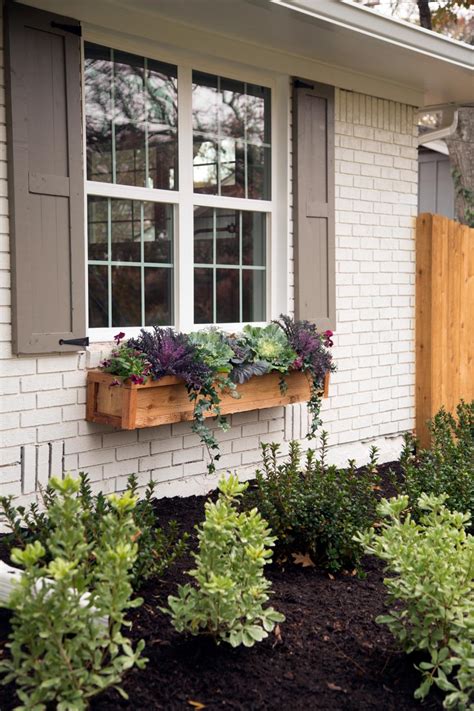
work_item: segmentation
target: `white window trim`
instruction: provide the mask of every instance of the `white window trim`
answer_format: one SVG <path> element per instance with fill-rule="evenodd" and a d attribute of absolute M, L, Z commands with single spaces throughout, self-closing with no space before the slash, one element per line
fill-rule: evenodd
<path fill-rule="evenodd" d="M 289 214 L 290 177 L 289 172 L 290 82 L 288 77 L 227 60 L 183 51 L 118 33 L 105 32 L 85 26 L 83 34 L 83 42 L 90 42 L 176 65 L 178 69 L 178 95 L 179 187 L 177 191 L 85 181 L 84 197 L 87 216 L 87 195 L 96 195 L 175 204 L 174 285 L 174 329 L 185 332 L 208 328 L 211 324 L 194 324 L 193 283 L 193 205 L 268 212 L 267 227 L 266 297 L 267 322 L 289 309 L 290 267 Z M 240 81 L 269 87 L 271 91 L 272 160 L 271 165 L 272 200 L 258 200 L 193 193 L 191 87 L 193 70 L 209 73 Z M 107 328 L 87 328 L 91 343 L 110 342 L 118 330 L 124 330 L 129 338 L 138 335 L 142 327 L 117 327 Z M 241 330 L 246 323 L 227 323 L 216 325 L 229 332 Z M 87 265 L 86 259 L 85 270 L 86 299 L 88 300 Z M 84 130 L 84 162 L 86 162 L 86 138 Z M 88 237 L 86 220 L 85 241 L 87 255 Z M 265 325 L 266 322 L 252 322 L 252 325 Z"/>

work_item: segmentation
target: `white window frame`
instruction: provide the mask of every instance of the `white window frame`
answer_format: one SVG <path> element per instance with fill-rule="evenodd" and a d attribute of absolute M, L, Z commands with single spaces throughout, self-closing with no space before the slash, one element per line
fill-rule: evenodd
<path fill-rule="evenodd" d="M 289 172 L 290 82 L 289 77 L 219 58 L 211 58 L 192 52 L 188 53 L 143 39 L 126 36 L 120 33 L 103 32 L 86 26 L 83 33 L 83 42 L 89 42 L 176 65 L 178 69 L 178 190 L 164 190 L 85 180 L 84 201 L 87 216 L 87 196 L 91 195 L 174 204 L 174 224 L 173 281 L 174 329 L 185 332 L 207 328 L 210 324 L 194 324 L 194 245 L 193 206 L 199 206 L 261 212 L 267 213 L 266 276 L 266 322 L 252 322 L 252 325 L 263 325 L 280 314 L 288 312 L 290 280 L 289 207 L 290 184 Z M 192 76 L 194 70 L 267 87 L 271 90 L 271 200 L 260 200 L 194 193 L 193 186 Z M 128 337 L 138 335 L 142 327 L 116 327 L 107 328 L 87 328 L 90 342 L 110 342 L 118 330 L 124 330 Z M 246 323 L 214 324 L 227 331 L 240 331 Z M 86 136 L 84 130 L 84 170 L 86 176 Z M 87 259 L 85 269 L 86 300 L 88 305 Z M 88 241 L 86 220 L 85 238 L 87 255 Z M 83 108 L 85 120 L 85 97 L 83 97 Z M 81 64 L 84 70 L 84 52 Z"/>

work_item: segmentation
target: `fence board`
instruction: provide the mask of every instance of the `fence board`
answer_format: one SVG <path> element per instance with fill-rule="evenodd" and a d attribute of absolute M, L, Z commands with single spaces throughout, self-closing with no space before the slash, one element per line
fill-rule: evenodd
<path fill-rule="evenodd" d="M 454 412 L 460 399 L 474 400 L 474 230 L 442 216 L 423 213 L 417 217 L 416 238 L 416 422 L 417 434 L 423 447 L 429 445 L 429 434 L 426 423 L 443 406 L 449 411 Z"/>

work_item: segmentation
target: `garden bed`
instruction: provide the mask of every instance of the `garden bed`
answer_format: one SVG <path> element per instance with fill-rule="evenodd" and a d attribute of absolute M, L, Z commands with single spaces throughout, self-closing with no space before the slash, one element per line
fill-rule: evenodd
<path fill-rule="evenodd" d="M 195 638 L 187 639 L 175 631 L 168 617 L 157 608 L 166 604 L 167 595 L 176 593 L 176 584 L 186 582 L 185 571 L 190 568 L 191 558 L 187 556 L 171 569 L 161 581 L 151 580 L 142 588 L 143 606 L 132 612 L 133 627 L 131 633 L 134 639 L 144 638 L 149 662 L 144 671 L 133 670 L 124 680 L 124 688 L 131 698 L 128 702 L 121 699 L 116 692 L 110 691 L 93 701 L 92 708 L 96 711 L 209 708 L 214 709 L 273 709 L 291 707 L 298 709 L 375 709 L 438 709 L 442 706 L 435 691 L 422 706 L 413 699 L 413 692 L 419 684 L 419 675 L 413 667 L 414 660 L 398 651 L 389 632 L 375 623 L 374 618 L 383 611 L 385 594 L 381 566 L 373 558 L 365 561 L 366 578 L 360 579 L 348 573 L 330 576 L 313 568 L 302 568 L 289 563 L 269 566 L 267 573 L 273 584 L 272 604 L 287 617 L 281 628 L 281 638 L 273 635 L 251 649 L 231 649 L 226 643 L 217 647 L 211 642 Z M 203 518 L 205 497 L 161 499 L 157 504 L 161 523 L 175 517 L 187 531 L 192 532 L 194 524 Z M 14 688 L 0 688 L 0 709 L 7 711 L 15 707 Z M 7 613 L 2 612 L 0 635 L 3 645 L 8 632 Z"/>

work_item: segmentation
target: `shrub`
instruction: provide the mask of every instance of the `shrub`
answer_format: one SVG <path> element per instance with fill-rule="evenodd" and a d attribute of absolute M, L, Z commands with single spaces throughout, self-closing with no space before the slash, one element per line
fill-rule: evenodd
<path fill-rule="evenodd" d="M 418 698 L 425 698 L 433 683 L 447 693 L 444 702 L 445 708 L 468 709 L 474 700 L 474 538 L 464 530 L 469 523 L 469 514 L 449 511 L 445 505 L 446 495 L 436 497 L 423 494 L 416 503 L 422 514 L 418 524 L 407 511 L 409 501 L 407 495 L 382 501 L 378 511 L 384 519 L 378 534 L 373 529 L 356 537 L 367 553 L 375 555 L 386 563 L 386 570 L 390 576 L 384 580 L 392 606 L 388 614 L 380 616 L 377 621 L 388 626 L 391 632 L 401 643 L 407 653 L 419 650 L 427 653 L 429 660 L 421 663 L 418 668 L 423 672 L 423 682 L 414 694 Z"/>
<path fill-rule="evenodd" d="M 404 474 L 403 493 L 407 494 L 417 516 L 421 513 L 417 507 L 417 501 L 422 493 L 432 494 L 437 496 L 446 493 L 448 497 L 445 505 L 451 510 L 471 513 L 471 531 L 473 530 L 474 512 L 474 401 L 467 403 L 461 401 L 457 408 L 456 417 L 448 413 L 443 409 L 435 416 L 430 424 L 432 439 L 431 448 L 419 451 L 415 454 L 415 439 L 410 435 L 406 435 L 405 442 L 401 457 L 401 463 Z"/>
<path fill-rule="evenodd" d="M 376 464 L 378 452 L 374 446 L 371 450 L 369 463 L 363 471 L 356 470 L 354 461 L 349 461 L 346 470 L 327 465 L 327 433 L 321 435 L 321 451 L 318 459 L 315 450 L 309 448 L 302 461 L 300 445 L 296 442 L 291 442 L 289 455 L 286 461 L 279 463 L 279 444 L 263 444 L 263 471 L 256 471 L 256 485 L 246 498 L 248 505 L 255 505 L 269 524 L 278 541 L 280 553 L 298 552 L 310 555 L 312 560 L 333 571 L 349 566 L 358 566 L 362 552 L 361 546 L 353 540 L 354 534 L 362 528 L 366 528 L 374 522 L 377 501 L 375 491 L 378 480 Z"/>
<path fill-rule="evenodd" d="M 126 491 L 137 501 L 132 513 L 133 519 L 138 532 L 137 543 L 138 548 L 132 571 L 132 580 L 135 587 L 151 576 L 160 576 L 186 549 L 187 534 L 180 536 L 177 521 L 170 521 L 166 529 L 159 526 L 153 503 L 154 485 L 153 481 L 147 486 L 144 498 L 139 499 L 137 491 L 137 478 L 132 474 L 128 479 Z M 30 542 L 37 541 L 47 548 L 47 541 L 55 524 L 50 515 L 51 509 L 57 502 L 59 491 L 56 485 L 50 485 L 43 493 L 45 510 L 41 511 L 35 502 L 27 509 L 22 506 L 15 507 L 12 497 L 0 497 L 0 520 L 7 525 L 11 532 L 7 537 L 7 543 L 23 548 Z M 86 473 L 80 473 L 78 498 L 85 515 L 83 521 L 86 541 L 94 547 L 101 533 L 101 523 L 104 516 L 112 510 L 111 501 L 101 493 L 93 495 Z M 97 563 L 93 556 L 88 560 L 92 568 Z"/>
<path fill-rule="evenodd" d="M 129 640 L 121 634 L 123 627 L 130 624 L 125 620 L 125 610 L 142 604 L 140 599 L 132 600 L 131 571 L 137 555 L 137 531 L 132 514 L 136 501 L 130 493 L 110 497 L 110 507 L 100 521 L 98 535 L 94 545 L 87 541 L 85 523 L 88 513 L 78 496 L 79 483 L 69 476 L 63 481 L 54 479 L 51 484 L 56 494 L 49 510 L 50 531 L 45 546 L 37 540 L 24 548 L 12 550 L 12 561 L 24 567 L 24 573 L 12 592 L 8 606 L 12 611 L 12 631 L 9 645 L 12 659 L 1 662 L 1 669 L 6 675 L 4 683 L 16 680 L 18 695 L 25 709 L 44 709 L 54 701 L 58 710 L 87 708 L 89 699 L 108 687 L 115 686 L 125 696 L 118 686 L 125 671 L 135 665 L 142 668 L 146 661 L 140 656 L 144 645 L 143 640 L 133 649 Z M 92 569 L 89 563 L 91 555 L 95 558 L 96 564 Z"/>
<path fill-rule="evenodd" d="M 217 503 L 207 502 L 205 520 L 198 528 L 199 551 L 195 554 L 196 568 L 188 572 L 196 581 L 197 587 L 187 584 L 179 587 L 177 596 L 168 597 L 169 611 L 174 627 L 180 632 L 185 631 L 194 635 L 201 634 L 212 636 L 218 644 L 222 639 L 235 647 L 241 644 L 248 647 L 265 638 L 284 617 L 271 607 L 263 608 L 269 597 L 270 582 L 264 577 L 263 568 L 271 559 L 271 548 L 274 542 L 266 523 L 256 510 L 239 513 L 235 505 L 248 485 L 239 483 L 236 476 L 231 475 L 227 480 L 222 479 L 219 484 L 219 495 Z"/>

